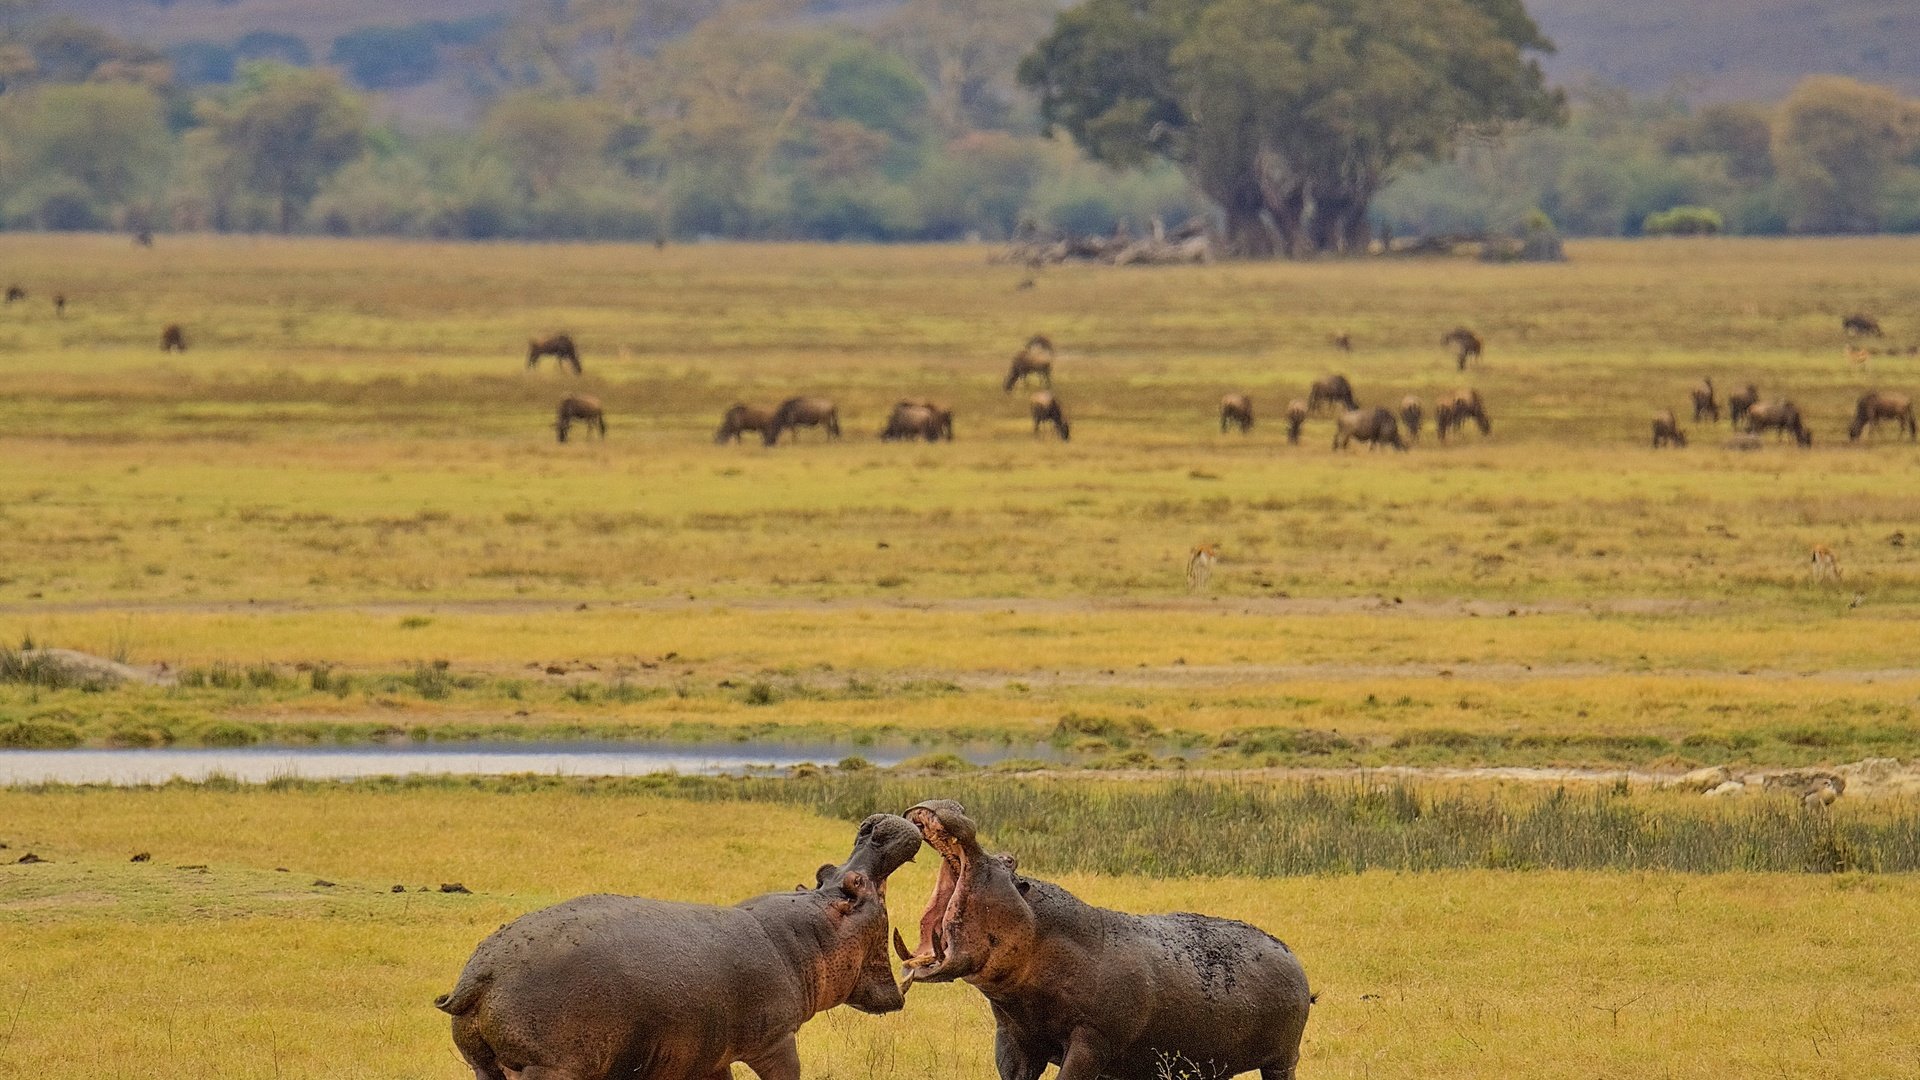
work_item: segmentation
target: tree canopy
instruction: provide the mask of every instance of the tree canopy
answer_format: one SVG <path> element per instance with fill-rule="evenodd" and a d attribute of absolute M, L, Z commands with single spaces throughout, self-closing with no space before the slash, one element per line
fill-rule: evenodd
<path fill-rule="evenodd" d="M 1547 87 L 1535 54 L 1552 48 L 1517 0 L 1091 0 L 1067 12 L 1020 66 L 1020 80 L 1039 94 L 1043 119 L 1067 132 L 1096 159 L 1129 166 L 1157 156 L 1177 163 L 1225 215 L 1231 246 L 1242 255 L 1356 249 L 1368 240 L 1367 206 L 1398 170 L 1446 155 L 1465 137 L 1522 122 L 1555 122 L 1564 115 L 1564 98 Z"/>

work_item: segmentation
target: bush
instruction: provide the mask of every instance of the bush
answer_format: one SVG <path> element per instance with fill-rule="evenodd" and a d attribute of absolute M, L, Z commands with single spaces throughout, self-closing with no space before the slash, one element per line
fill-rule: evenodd
<path fill-rule="evenodd" d="M 1724 221 L 1721 214 L 1710 208 L 1695 206 L 1676 206 L 1667 210 L 1649 214 L 1643 219 L 1642 230 L 1646 236 L 1709 236 L 1718 235 L 1724 231 Z"/>

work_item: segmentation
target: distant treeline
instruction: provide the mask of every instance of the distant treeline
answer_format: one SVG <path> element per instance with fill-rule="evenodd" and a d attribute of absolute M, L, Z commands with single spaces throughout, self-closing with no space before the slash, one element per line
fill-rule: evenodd
<path fill-rule="evenodd" d="M 1023 224 L 1086 234 L 1209 210 L 1178 165 L 1162 160 L 1131 170 L 1096 164 L 1064 137 L 1049 137 L 1015 70 L 1054 23 L 1054 5 L 1036 0 L 912 0 L 863 25 L 749 19 L 719 0 L 637 4 L 531 4 L 517 20 L 425 23 L 345 34 L 320 58 L 301 39 L 263 34 L 160 52 L 72 20 L 0 19 L 0 228 L 288 231 L 349 235 L 644 239 L 699 236 L 897 240 L 1007 237 Z M 1516 231 L 1541 212 L 1564 232 L 1586 235 L 1638 234 L 1651 216 L 1685 206 L 1702 209 L 1656 220 L 1733 233 L 1920 231 L 1920 102 L 1843 78 L 1814 78 L 1781 103 L 1700 106 L 1597 88 L 1573 94 L 1569 123 L 1471 142 L 1448 161 L 1396 175 L 1374 202 L 1373 218 L 1397 235 Z M 442 74 L 451 49 L 481 108 L 475 124 L 425 133 L 384 124 L 368 87 L 398 88 Z"/>

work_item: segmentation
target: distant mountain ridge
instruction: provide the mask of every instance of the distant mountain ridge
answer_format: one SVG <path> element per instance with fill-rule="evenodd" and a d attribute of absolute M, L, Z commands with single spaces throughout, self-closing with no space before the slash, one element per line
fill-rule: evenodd
<path fill-rule="evenodd" d="M 1920 3 L 1915 0 L 1530 0 L 1529 8 L 1560 50 L 1546 65 L 1556 81 L 1572 85 L 1594 79 L 1645 93 L 1674 89 L 1695 100 L 1777 100 L 1805 75 L 1834 72 L 1920 94 Z M 504 17 L 515 8 L 515 0 L 241 0 L 45 0 L 44 12 L 77 16 L 133 40 L 167 49 L 204 44 L 229 45 L 248 34 L 289 35 L 303 40 L 314 59 L 326 61 L 340 37 L 364 29 Z M 390 107 L 403 116 L 411 108 L 446 110 L 453 72 L 435 78 L 438 89 L 419 87 L 390 96 Z M 871 13 L 873 0 L 827 1 L 815 10 L 857 7 Z"/>

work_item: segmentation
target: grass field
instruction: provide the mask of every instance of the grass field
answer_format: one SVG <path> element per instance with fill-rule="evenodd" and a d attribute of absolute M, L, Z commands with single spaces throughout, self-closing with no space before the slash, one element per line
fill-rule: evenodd
<path fill-rule="evenodd" d="M 0 992 L 0 1076 L 144 1075 L 453 1077 L 462 1073 L 431 997 L 445 991 L 477 940 L 518 912 L 585 891 L 616 891 L 711 901 L 789 887 L 849 845 L 851 825 L 772 806 L 549 791 L 377 791 L 354 789 L 0 793 L 6 840 L 52 861 L 0 868 L 0 948 L 9 976 Z M 1087 899 L 1146 911 L 1192 907 L 1253 920 L 1297 949 L 1321 998 L 1308 1027 L 1303 1076 L 1328 1077 L 1907 1076 L 1919 1065 L 1920 1021 L 1909 996 L 1920 885 L 1912 876 L 1451 871 L 1415 874 L 1376 872 L 1274 879 L 1056 875 Z M 802 1030 L 802 1057 L 811 1077 L 953 1078 L 991 1075 L 991 1019 L 975 991 L 958 984 L 916 988 L 905 1012 L 879 1019 L 835 1012 Z M 890 900 L 896 921 L 911 923 L 928 894 L 933 863 L 925 858 L 896 877 Z M 458 880 L 472 896 L 413 891 Z"/>
<path fill-rule="evenodd" d="M 1920 359 L 1845 360 L 1839 315 L 1873 311 L 1898 342 L 1920 341 L 1920 240 L 1583 243 L 1558 267 L 1399 262 L 1046 271 L 1032 290 L 980 248 L 461 246 L 165 237 L 149 251 L 115 238 L 2 236 L 0 265 L 31 294 L 0 314 L 0 748 L 555 738 L 817 741 L 849 757 L 905 746 L 915 769 L 843 768 L 780 782 L 491 780 L 0 790 L 0 1077 L 156 1075 L 441 1077 L 462 1072 L 432 1007 L 479 938 L 519 912 L 587 891 L 721 901 L 791 885 L 845 850 L 858 815 L 946 791 L 969 800 L 993 839 L 1093 901 L 1140 910 L 1191 908 L 1254 920 L 1297 947 L 1322 997 L 1307 1032 L 1305 1077 L 1909 1076 L 1920 1069 L 1920 1014 L 1910 1002 L 1920 847 L 1912 797 L 1844 798 L 1822 813 L 1787 795 L 1715 800 L 1623 782 L 1566 792 L 1474 781 L 1159 779 L 1164 770 L 1307 766 L 1808 766 L 1920 754 L 1920 448 L 1888 438 L 1848 446 L 1843 429 L 1863 389 L 1920 390 Z M 824 1016 L 802 1033 L 808 1076 L 869 1080 L 987 1076 L 991 1022 L 975 993 L 923 986 L 898 1017 Z M 1366 403 L 1478 387 L 1495 431 L 1396 453 L 1333 453 L 1325 417 L 1289 447 L 1278 414 L 1330 370 L 1345 370 Z M 1726 426 L 1695 425 L 1688 450 L 1651 451 L 1646 421 L 1703 376 L 1795 399 L 1814 420 L 1815 448 L 1729 449 Z M 775 448 L 712 444 L 724 407 L 803 392 L 834 396 L 848 435 Z M 1000 380 L 1008 355 L 1036 330 L 1053 335 L 1073 441 L 1039 440 Z M 957 442 L 883 445 L 873 435 L 901 396 L 952 404 Z M 103 685 L 14 648 L 67 647 L 160 670 L 172 685 Z M 551 410 L 574 389 L 607 402 L 609 439 L 556 444 Z M 585 377 L 523 368 L 525 339 L 566 329 L 583 345 Z M 1438 336 L 1464 322 L 1488 338 L 1485 365 L 1458 375 Z M 894 918 L 910 925 L 932 884 L 928 859 L 896 878 Z M 1260 421 L 1249 437 L 1218 433 L 1224 391 L 1251 392 Z M 1185 555 L 1209 541 L 1224 557 L 1205 590 L 1186 591 Z M 1126 769 L 1119 781 L 1000 775 L 1046 764 Z M 948 753 L 986 744 L 1014 761 L 976 773 Z M 1838 552 L 1841 583 L 1810 580 L 1811 544 Z M 165 323 L 184 323 L 191 351 L 159 353 Z"/>
<path fill-rule="evenodd" d="M 847 741 L 1055 743 L 1092 762 L 1675 764 L 1741 759 L 1787 764 L 1918 752 L 1920 570 L 1907 537 L 1920 510 L 1920 449 L 1892 438 L 1848 446 L 1843 428 L 1862 389 L 1920 390 L 1920 360 L 1877 357 L 1864 372 L 1843 359 L 1839 314 L 1875 311 L 1896 341 L 1920 340 L 1920 242 L 1906 240 L 1589 243 L 1561 267 L 1422 262 L 1048 270 L 1030 291 L 979 248 L 500 246 L 176 238 L 144 251 L 115 238 L 5 236 L 0 261 L 31 295 L 0 312 L 0 637 L 172 666 L 190 686 L 91 693 L 19 684 L 0 687 L 0 744 L 27 746 L 543 736 L 706 738 L 778 734 Z M 1369 403 L 1475 385 L 1488 399 L 1495 434 L 1392 453 L 1332 453 L 1324 418 L 1288 447 L 1276 416 L 1314 377 L 1339 368 Z M 1649 410 L 1675 407 L 1701 375 L 1797 400 L 1815 421 L 1815 449 L 1726 450 L 1727 427 L 1696 426 L 1691 449 L 1656 453 L 1644 445 Z M 833 395 L 849 433 L 839 444 L 715 447 L 708 437 L 726 405 L 801 392 Z M 1061 343 L 1057 388 L 1076 424 L 1071 444 L 1031 438 L 1022 394 L 999 389 L 1007 355 L 1037 329 Z M 901 395 L 953 404 L 959 441 L 937 446 L 882 445 L 872 435 Z M 553 403 L 577 387 L 607 401 L 612 437 L 560 446 L 550 436 Z M 564 328 L 581 340 L 587 376 L 523 369 L 521 341 Z M 1250 391 L 1262 420 L 1250 437 L 1219 435 L 1214 410 L 1225 390 Z M 1465 322 L 1489 339 L 1484 367 L 1457 375 L 1438 335 Z M 1183 559 L 1201 541 L 1219 542 L 1224 560 L 1203 594 L 1186 594 Z M 1819 542 L 1840 553 L 1841 585 L 1811 582 L 1805 551 Z M 157 331 L 179 321 L 192 351 L 163 357 Z M 1325 344 L 1336 329 L 1355 336 L 1351 356 Z"/>

